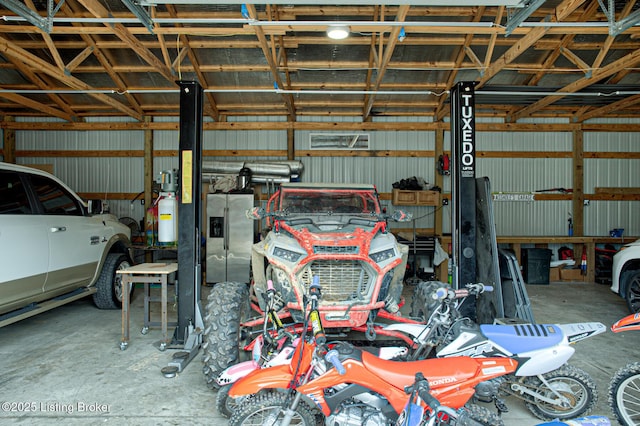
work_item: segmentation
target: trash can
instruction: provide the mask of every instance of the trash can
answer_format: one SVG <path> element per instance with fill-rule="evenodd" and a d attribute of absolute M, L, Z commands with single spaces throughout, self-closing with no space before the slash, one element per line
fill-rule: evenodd
<path fill-rule="evenodd" d="M 550 270 L 550 263 L 552 254 L 552 250 L 548 249 L 532 248 L 526 248 L 521 251 L 522 260 L 523 278 L 527 284 L 549 284 Z"/>

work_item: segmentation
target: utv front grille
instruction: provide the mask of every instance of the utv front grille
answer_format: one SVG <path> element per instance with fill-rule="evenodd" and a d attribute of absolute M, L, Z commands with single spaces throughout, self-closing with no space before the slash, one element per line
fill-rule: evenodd
<path fill-rule="evenodd" d="M 356 254 L 360 251 L 358 246 L 319 246 L 317 245 L 312 247 L 315 254 Z"/>
<path fill-rule="evenodd" d="M 321 301 L 350 303 L 356 300 L 362 300 L 368 297 L 373 281 L 367 271 L 359 261 L 346 260 L 320 260 L 313 262 L 304 269 L 299 277 L 307 292 L 312 280 L 312 276 L 318 276 L 322 294 Z"/>

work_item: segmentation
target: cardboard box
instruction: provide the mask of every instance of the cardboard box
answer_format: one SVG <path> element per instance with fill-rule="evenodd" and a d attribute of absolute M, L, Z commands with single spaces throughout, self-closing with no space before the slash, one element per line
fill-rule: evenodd
<path fill-rule="evenodd" d="M 582 282 L 586 280 L 586 275 L 582 275 L 581 270 L 572 268 L 562 268 L 559 272 L 561 281 L 572 282 Z"/>
<path fill-rule="evenodd" d="M 437 206 L 439 203 L 439 197 L 440 193 L 436 191 L 419 191 L 405 190 L 393 189 L 392 194 L 392 205 L 412 205 L 433 206 Z"/>
<path fill-rule="evenodd" d="M 552 282 L 554 282 L 561 281 L 560 274 L 560 270 L 563 268 L 561 267 L 550 267 L 549 281 Z"/>

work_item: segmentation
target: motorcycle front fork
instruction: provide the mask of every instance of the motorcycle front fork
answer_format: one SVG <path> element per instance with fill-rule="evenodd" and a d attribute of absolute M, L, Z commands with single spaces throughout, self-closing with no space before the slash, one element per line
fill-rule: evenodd
<path fill-rule="evenodd" d="M 294 391 L 295 395 L 292 402 L 280 412 L 284 413 L 284 417 L 280 423 L 276 423 L 274 418 L 273 426 L 289 426 L 303 395 L 299 391 Z M 297 386 L 301 386 L 307 383 L 310 379 L 314 372 L 318 371 L 319 363 L 318 359 L 314 359 L 307 374 L 305 374 L 303 380 Z"/>
<path fill-rule="evenodd" d="M 292 402 L 284 411 L 284 416 L 279 426 L 289 426 L 294 415 L 295 415 L 295 411 L 297 407 L 300 402 L 302 395 L 300 392 L 296 392 L 294 398 Z"/>

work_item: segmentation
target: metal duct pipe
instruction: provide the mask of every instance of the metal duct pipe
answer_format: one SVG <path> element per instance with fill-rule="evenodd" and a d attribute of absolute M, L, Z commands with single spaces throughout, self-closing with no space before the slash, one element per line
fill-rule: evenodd
<path fill-rule="evenodd" d="M 286 164 L 266 163 L 249 162 L 245 162 L 245 166 L 251 170 L 253 174 L 258 175 L 266 175 L 264 174 L 279 176 L 290 176 L 292 172 L 290 167 Z"/>
<path fill-rule="evenodd" d="M 217 174 L 238 174 L 243 167 L 249 168 L 254 175 L 264 175 L 289 176 L 292 174 L 300 174 L 303 170 L 303 164 L 299 161 L 275 161 L 269 162 L 245 161 L 208 161 L 203 163 L 202 172 Z"/>
<path fill-rule="evenodd" d="M 272 161 L 266 161 L 261 164 L 284 164 L 288 165 L 290 169 L 292 174 L 300 174 L 304 171 L 304 166 L 302 162 L 297 160 L 276 160 Z M 245 163 L 245 166 L 251 168 L 254 162 L 250 161 Z"/>
<path fill-rule="evenodd" d="M 206 173 L 231 174 L 237 174 L 244 165 L 246 163 L 243 161 L 203 161 L 202 166 L 202 170 L 203 174 Z"/>
<path fill-rule="evenodd" d="M 289 182 L 291 181 L 291 177 L 296 177 L 297 179 L 297 175 L 294 175 L 290 177 L 277 176 L 259 175 L 257 176 L 252 176 L 252 182 L 257 183 L 284 183 Z"/>
<path fill-rule="evenodd" d="M 290 176 L 259 175 L 252 175 L 251 182 L 254 183 L 279 183 L 290 182 Z M 222 173 L 212 173 L 206 172 L 201 174 L 201 178 L 203 183 L 208 184 L 212 183 L 218 178 L 225 177 L 229 175 Z"/>

